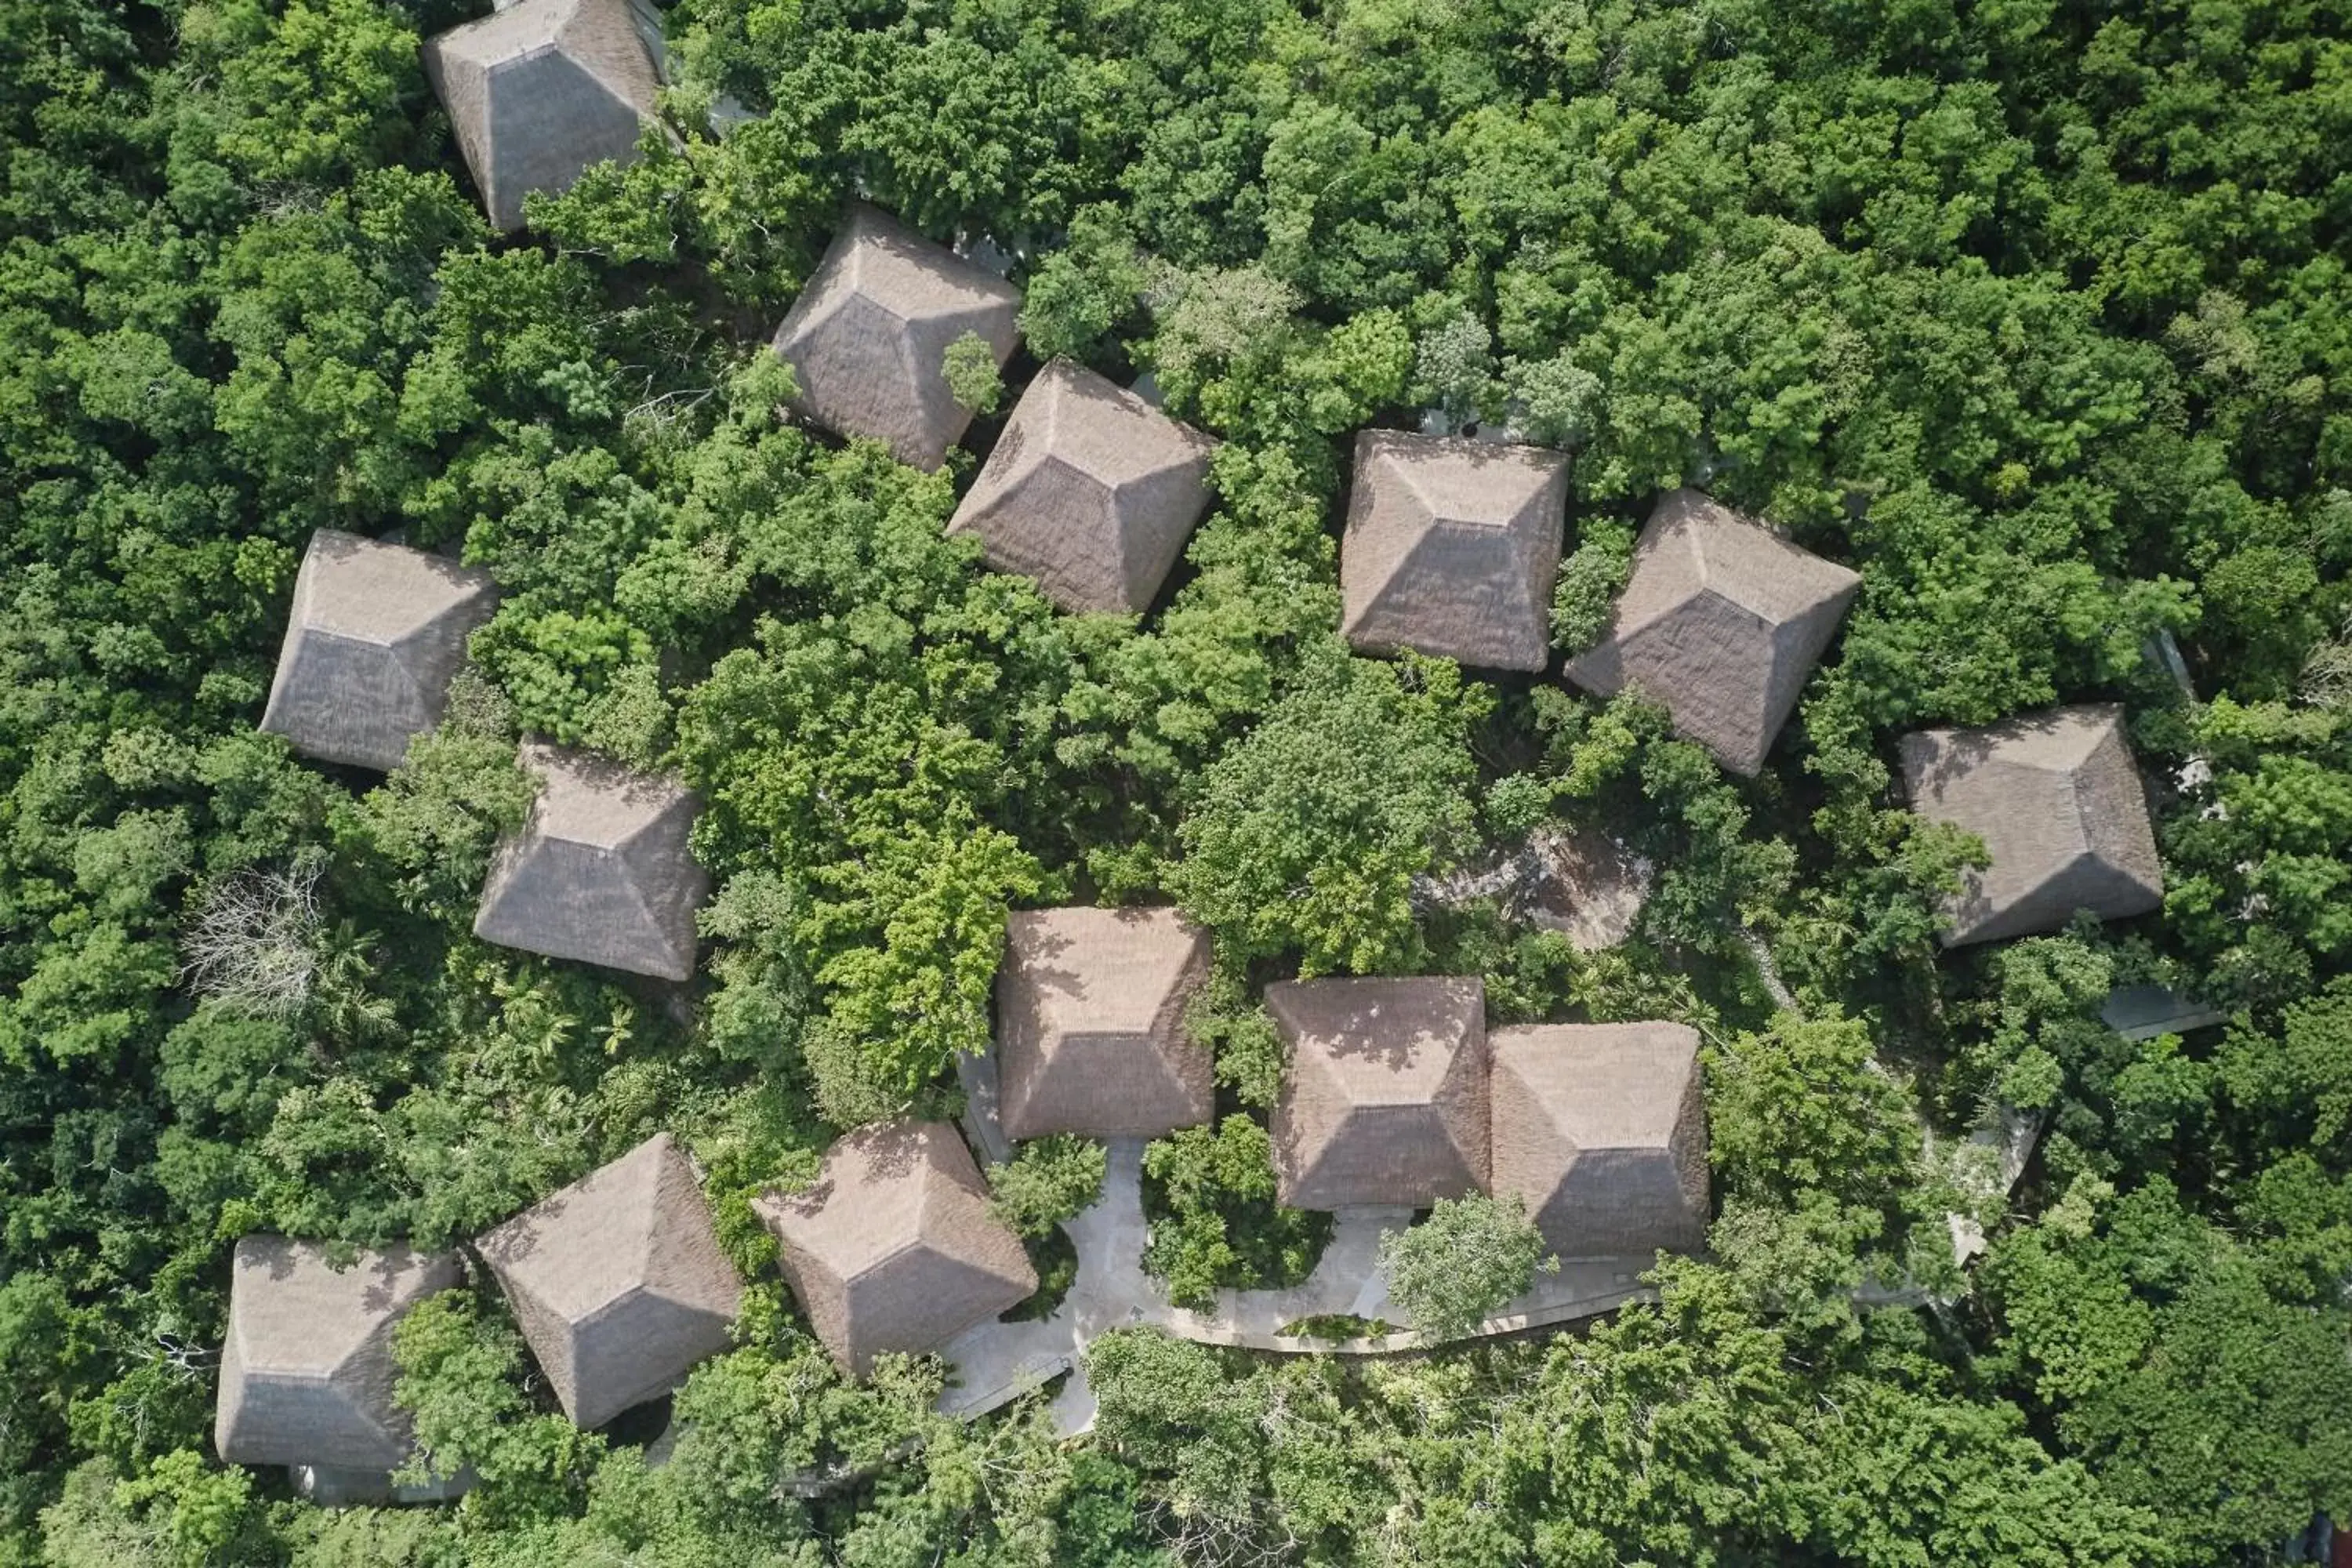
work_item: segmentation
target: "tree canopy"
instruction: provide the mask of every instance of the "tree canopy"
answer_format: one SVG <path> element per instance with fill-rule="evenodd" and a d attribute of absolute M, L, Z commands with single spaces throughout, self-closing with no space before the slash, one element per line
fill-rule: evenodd
<path fill-rule="evenodd" d="M 418 61 L 420 39 L 488 12 L 488 0 L 19 0 L 0 9 L 0 1568 L 236 1565 L 1541 1563 L 2197 1564 L 2257 1561 L 2320 1511 L 2352 1517 L 2352 20 L 2327 0 L 1868 0 L 1820 8 L 1706 0 L 677 0 L 661 10 L 670 83 L 634 163 L 601 164 L 494 234 Z M 1664 1261 L 1650 1300 L 1579 1331 L 1391 1361 L 1261 1360 L 1138 1331 L 1097 1342 L 1093 1436 L 1064 1445 L 1037 1397 L 969 1424 L 940 1417 L 935 1358 L 843 1378 L 795 1316 L 750 1203 L 858 1123 L 958 1109 L 957 1058 L 984 1049 L 1008 909 L 1173 902 L 1213 932 L 1218 964 L 1191 1025 L 1218 1052 L 1219 1116 L 1148 1150 L 1149 1266 L 1181 1300 L 1304 1278 L 1329 1224 L 1276 1204 L 1267 1121 L 1282 1051 L 1256 996 L 1301 974 L 1477 974 L 1495 1022 L 1676 1018 L 1705 1034 L 1717 1207 L 1708 1258 Z M 469 1286 L 411 1315 L 398 1347 L 424 1473 L 479 1478 L 452 1507 L 321 1510 L 209 1447 L 232 1244 L 256 1229 L 352 1247 L 459 1244 L 665 1129 L 692 1150 L 750 1294 L 738 1343 L 676 1394 L 677 1436 L 564 1422 L 494 1290 Z M 1338 547 L 1355 431 L 1425 426 L 1551 445 L 1574 460 L 1553 640 L 1570 654 L 1600 636 L 1654 495 L 1694 485 L 1862 574 L 1860 596 L 1759 777 L 1728 776 L 1653 707 L 1417 657 L 1354 658 L 1339 637 Z M 1901 733 L 2095 700 L 2125 704 L 2165 867 L 2160 914 L 1948 952 L 1937 911 L 1983 846 L 1906 812 L 1894 763 Z M 1073 357 L 1216 437 L 1213 506 L 1149 614 L 1070 617 L 943 527 L 1021 390 L 1053 356 Z M 853 198 L 1010 268 L 1027 346 L 1001 371 L 957 342 L 938 366 L 977 419 L 935 474 L 792 418 L 793 374 L 765 346 Z M 530 809 L 526 734 L 679 775 L 704 802 L 694 848 L 714 882 L 697 978 L 677 988 L 489 946 L 471 928 L 494 844 Z M 500 587 L 438 724 L 386 775 L 308 763 L 257 728 L 304 548 L 321 527 L 446 552 Z M 1551 826 L 1606 834 L 1654 871 L 1633 938 L 1601 952 L 1435 886 Z M 1004 1168 L 998 1209 L 1045 1234 L 1099 1183 L 1100 1150 L 1059 1141 Z M 2120 984 L 2165 985 L 2229 1014 L 2226 1026 L 2132 1041 L 2099 1017 Z M 1992 1197 L 1969 1135 L 2001 1105 L 2044 1129 L 2013 1193 Z M 1953 1262 L 1951 1215 L 1983 1227 L 1982 1258 Z M 1511 1236 L 1459 1243 L 1508 1275 Z"/>

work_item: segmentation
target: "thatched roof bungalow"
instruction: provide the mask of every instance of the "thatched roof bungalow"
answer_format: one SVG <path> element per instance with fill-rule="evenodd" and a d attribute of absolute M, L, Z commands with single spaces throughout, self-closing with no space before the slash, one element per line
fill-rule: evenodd
<path fill-rule="evenodd" d="M 796 374 L 799 413 L 841 436 L 871 437 L 886 443 L 899 460 L 925 470 L 936 470 L 967 429 L 973 414 L 950 393 L 944 369 L 947 348 L 968 331 L 985 340 L 1001 367 L 1017 346 L 1021 292 L 1002 279 L 908 230 L 886 215 L 863 204 L 852 206 L 821 262 L 776 331 L 773 348 Z"/>
<path fill-rule="evenodd" d="M 1607 699 L 1630 686 L 1669 711 L 1679 732 L 1705 746 L 1734 773 L 1756 774 L 1860 587 L 1859 574 L 1803 550 L 1694 489 L 1671 490 L 1659 500 L 1636 545 L 1631 575 L 1603 640 L 1569 662 L 1565 674 L 1576 685 Z"/>
<path fill-rule="evenodd" d="M 422 47 L 425 74 L 442 102 L 492 226 L 509 232 L 521 227 L 526 194 L 565 192 L 593 163 L 634 161 L 643 124 L 653 116 L 660 79 L 657 64 L 637 28 L 628 0 L 521 0 L 508 7 L 436 36 Z"/>
<path fill-rule="evenodd" d="M 1942 940 L 1958 945 L 2055 931 L 2080 910 L 2111 921 L 2150 912 L 2162 904 L 2162 874 L 2142 785 L 2116 705 L 2085 705 L 2020 717 L 1986 729 L 1929 729 L 1902 738 L 1903 770 L 1915 813 L 1953 824 L 1982 838 L 1991 857 L 1989 868 L 1970 874 Z"/>
<path fill-rule="evenodd" d="M 952 1126 L 899 1121 L 868 1127 L 842 1138 L 827 1152 L 814 1184 L 799 1194 L 763 1195 L 754 1207 L 779 1242 L 782 1269 L 819 1338 L 845 1369 L 862 1375 L 884 1352 L 921 1352 L 938 1349 L 968 1328 L 992 1319 L 1037 1290 L 1038 1279 L 1018 1238 L 989 1213 L 987 1189 L 967 1148 Z"/>
<path fill-rule="evenodd" d="M 1609 1025 L 1551 1025 L 1498 1029 L 1489 1037 L 1492 1192 L 1521 1195 L 1550 1249 L 1562 1257 L 1643 1256 L 1659 1249 L 1691 1250 L 1703 1246 L 1708 1217 L 1707 1141 L 1696 1032 L 1683 1024 L 1649 1022 Z"/>
<path fill-rule="evenodd" d="M 688 839 L 699 805 L 695 796 L 676 780 L 642 773 L 586 753 L 535 743 L 523 746 L 520 760 L 543 784 L 524 826 L 499 846 L 473 928 L 478 937 L 499 945 L 674 981 L 689 979 L 696 964 L 696 912 L 708 892 L 708 876 L 695 860 Z"/>
<path fill-rule="evenodd" d="M 1570 465 L 1565 455 L 1545 449 L 1384 430 L 1365 430 L 1357 438 L 1352 493 L 1341 549 L 1342 631 L 1351 645 L 1365 652 L 1416 651 L 1491 669 L 1542 670 L 1549 660 L 1551 601 L 1560 550 Z"/>
<path fill-rule="evenodd" d="M 1476 978 L 1319 979 L 1269 985 L 1264 1000 L 1290 1051 L 1290 1064 L 1272 1123 L 1279 1201 L 1291 1207 L 1324 1210 L 1360 1206 L 1424 1207 L 1439 1197 L 1459 1197 L 1486 1187 L 1487 1152 L 1486 1045 L 1481 982 Z"/>
<path fill-rule="evenodd" d="M 465 660 L 468 636 L 494 614 L 499 595 L 489 576 L 428 552 L 321 529 L 313 533 L 298 574 L 289 621 L 260 729 L 285 736 L 297 752 L 325 761 L 387 772 L 402 763 L 412 737 L 435 728 L 443 716 L 450 680 Z"/>
<path fill-rule="evenodd" d="M 1032 381 L 949 528 L 981 539 L 992 568 L 1032 577 L 1053 602 L 1070 613 L 1139 613 L 1150 605 L 1209 502 L 1208 465 L 1214 442 L 1166 416 L 1138 395 L 1069 361 L 1056 360 Z"/>
<path fill-rule="evenodd" d="M 1154 1137 L 1209 1121 L 1215 1107 L 1210 1055 L 1185 1033 L 1184 1011 L 1209 972 L 1209 936 L 1171 909 L 1067 908 L 1014 912 L 1009 917 L 1006 952 L 997 981 L 999 1117 L 1007 1137 L 1027 1139 L 1062 1131 L 1093 1137 Z"/>
<path fill-rule="evenodd" d="M 425 1297 L 460 1283 L 462 1274 L 454 1255 L 422 1255 L 402 1246 L 361 1254 L 353 1266 L 332 1268 L 321 1245 L 257 1234 L 238 1240 L 233 1258 L 228 1321 L 220 1366 L 215 1436 L 216 1452 L 227 1462 L 314 1467 L 382 1477 L 407 1460 L 412 1446 L 410 1423 L 391 1397 L 398 1376 L 391 1348 L 394 1327 Z"/>
<path fill-rule="evenodd" d="M 669 1135 L 663 1132 L 482 1236 L 478 1248 L 498 1279 L 543 1373 L 567 1415 L 581 1428 L 599 1427 L 630 1407 L 669 1392 L 701 1361 L 724 1350 L 741 1294 L 741 1279 L 720 1248 L 692 1164 Z"/>

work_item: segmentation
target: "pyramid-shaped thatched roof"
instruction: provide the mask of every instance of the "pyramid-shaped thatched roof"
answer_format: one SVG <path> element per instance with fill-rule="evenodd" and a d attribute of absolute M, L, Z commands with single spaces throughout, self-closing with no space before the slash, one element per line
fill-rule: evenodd
<path fill-rule="evenodd" d="M 467 637 L 495 612 L 498 592 L 488 575 L 426 552 L 321 529 L 313 533 L 297 577 L 291 613 L 261 728 L 286 737 L 297 752 L 327 761 L 388 771 L 403 762 L 410 739 L 440 722 L 451 679 L 465 660 Z"/>
<path fill-rule="evenodd" d="M 1709 1212 L 1706 1134 L 1696 1032 L 1678 1023 L 1649 1022 L 1611 1025 L 1553 1025 L 1497 1029 L 1489 1037 L 1493 1193 L 1523 1196 L 1550 1250 L 1563 1257 L 1646 1255 L 1658 1249 L 1690 1250 L 1703 1246 Z"/>
<path fill-rule="evenodd" d="M 642 121 L 652 115 L 660 82 L 656 66 L 633 20 L 629 0 L 520 0 L 510 7 L 437 35 L 423 46 L 424 68 L 445 108 L 491 224 L 503 231 L 521 227 L 525 194 L 564 192 L 592 163 L 634 161 Z"/>
<path fill-rule="evenodd" d="M 460 1282 L 461 1273 L 454 1256 L 424 1256 L 401 1247 L 361 1254 L 352 1268 L 331 1268 L 321 1246 L 259 1234 L 241 1238 L 235 1247 L 228 1321 L 220 1370 L 215 1447 L 224 1459 L 232 1463 L 310 1465 L 372 1472 L 385 1472 L 405 1462 L 412 1446 L 409 1421 L 392 1403 L 398 1372 L 390 1351 L 394 1328 L 415 1301 Z"/>
<path fill-rule="evenodd" d="M 1678 489 L 1661 497 L 1637 543 L 1630 579 L 1604 639 L 1567 665 L 1568 679 L 1601 697 L 1612 697 L 1629 685 L 1669 711 L 1679 732 L 1708 748 L 1728 770 L 1756 774 L 1861 584 L 1857 574 L 1801 549 L 1695 490 Z"/>
<path fill-rule="evenodd" d="M 700 1361 L 725 1349 L 740 1295 L 740 1276 L 720 1249 L 691 1163 L 665 1132 L 481 1237 L 478 1248 L 503 1287 L 531 1350 L 566 1414 L 581 1427 L 597 1427 L 637 1404 L 669 1391 Z"/>
<path fill-rule="evenodd" d="M 938 1348 L 976 1323 L 988 1321 L 1036 1291 L 1038 1280 L 1018 1238 L 989 1214 L 987 1191 L 970 1153 L 954 1129 L 943 1123 L 899 1121 L 866 1128 L 839 1140 L 827 1152 L 814 1185 L 799 1194 L 763 1195 L 755 1209 L 779 1241 L 782 1268 L 819 1338 L 847 1370 L 862 1375 L 883 1352 L 923 1352 Z"/>
<path fill-rule="evenodd" d="M 1921 816 L 1956 825 L 1982 838 L 1991 858 L 1988 869 L 1971 874 L 1943 939 L 1949 946 L 2055 931 L 2081 909 L 2109 920 L 2153 911 L 2162 903 L 2162 876 L 2139 776 L 2123 730 L 2123 710 L 2114 705 L 2088 705 L 2023 716 L 1990 728 L 1927 730 L 1904 737 L 1900 748 L 1912 809 Z"/>
<path fill-rule="evenodd" d="M 1561 542 L 1570 461 L 1559 452 L 1461 438 L 1367 429 L 1358 435 L 1351 499 L 1341 551 L 1344 634 L 1354 647 L 1375 653 L 1407 648 L 1484 668 L 1540 671 L 1549 660 L 1551 602 Z"/>
<path fill-rule="evenodd" d="M 1280 1203 L 1305 1210 L 1378 1205 L 1421 1207 L 1485 1188 L 1487 1159 L 1486 1050 L 1482 984 L 1477 978 L 1334 979 L 1275 984 L 1265 989 L 1265 1002 L 1289 1049 L 1290 1063 L 1272 1126 Z"/>
<path fill-rule="evenodd" d="M 970 424 L 971 413 L 950 395 L 943 370 L 946 349 L 966 332 L 975 332 L 990 345 L 1001 367 L 1017 345 L 1021 294 L 1010 283 L 908 230 L 875 208 L 857 204 L 851 208 L 822 261 L 776 331 L 774 349 L 794 370 L 800 392 L 795 406 L 809 419 L 845 437 L 866 437 L 885 442 L 901 461 L 926 470 L 937 469 Z"/>
<path fill-rule="evenodd" d="M 586 753 L 535 743 L 522 747 L 521 763 L 543 783 L 523 828 L 500 845 L 478 909 L 474 932 L 488 942 L 678 982 L 692 976 L 696 953 L 696 913 L 708 890 L 708 878 L 691 854 L 688 837 L 699 806 L 695 795 L 673 779 L 642 773 Z"/>
<path fill-rule="evenodd" d="M 1208 503 L 1207 472 L 1213 442 L 1167 416 L 1139 396 L 1067 360 L 1056 360 L 1032 381 L 949 529 L 981 539 L 991 567 L 1032 577 L 1055 603 L 1071 613 L 1140 613 L 1150 605 Z"/>
<path fill-rule="evenodd" d="M 1094 1137 L 1151 1137 L 1207 1121 L 1213 1112 L 1214 1089 L 1211 1057 L 1184 1032 L 1184 1010 L 1208 972 L 1208 935 L 1171 909 L 1124 910 L 1071 907 L 1011 914 L 1005 956 L 997 982 L 1000 1118 L 1006 1135 L 1020 1140 L 1063 1131 Z"/>

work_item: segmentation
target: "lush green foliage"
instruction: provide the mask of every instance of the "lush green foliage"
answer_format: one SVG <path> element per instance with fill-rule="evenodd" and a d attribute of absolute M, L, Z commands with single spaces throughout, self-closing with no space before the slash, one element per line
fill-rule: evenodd
<path fill-rule="evenodd" d="M 1237 1113 L 1214 1125 L 1184 1129 L 1149 1145 L 1144 1159 L 1146 1209 L 1153 1220 L 1144 1262 L 1163 1282 L 1178 1305 L 1205 1306 L 1219 1287 L 1289 1286 L 1306 1279 L 1329 1230 L 1329 1217 L 1278 1206 L 1272 1141 L 1262 1122 Z"/>
<path fill-rule="evenodd" d="M 1013 1160 L 989 1168 L 992 1211 L 1001 1221 L 1025 1238 L 1039 1238 L 1091 1205 L 1100 1193 L 1107 1168 L 1107 1152 L 1100 1142 L 1068 1135 L 1053 1135 L 1022 1143 Z"/>
<path fill-rule="evenodd" d="M 2352 49 L 2342 8 L 2313 0 L 1873 0 L 1813 9 L 1738 1 L 679 0 L 669 128 L 498 238 L 481 222 L 417 64 L 416 39 L 482 8 L 465 0 L 24 0 L 0 9 L 0 1564 L 1120 1564 L 1179 1562 L 2200 1563 L 2256 1556 L 2320 1507 L 2352 1514 L 2344 1280 L 2352 1271 Z M 1033 1403 L 970 1426 L 934 1417 L 938 1367 L 899 1363 L 851 1387 L 793 1323 L 747 1202 L 855 1121 L 952 1106 L 951 1058 L 982 1046 L 1007 907 L 1172 898 L 1214 928 L 1221 963 L 1192 1026 L 1220 1054 L 1221 1118 L 1151 1150 L 1152 1265 L 1185 1300 L 1310 1268 L 1323 1224 L 1275 1205 L 1265 1116 L 1281 1058 L 1256 991 L 1295 973 L 1482 973 L 1496 1019 L 1678 1017 L 1706 1029 L 1720 1214 L 1711 1263 L 1668 1267 L 1662 1299 L 1578 1339 L 1365 1367 L 1246 1363 L 1141 1335 L 1097 1349 L 1098 1438 L 1060 1447 Z M 455 1509 L 320 1512 L 207 1451 L 228 1242 L 248 1228 L 434 1245 L 470 1235 L 661 1128 L 695 1148 L 753 1294 L 740 1348 L 696 1373 L 672 1463 L 555 1417 L 496 1301 L 465 1292 L 413 1319 L 402 1348 L 428 1458 L 486 1479 Z M 1649 710 L 1341 647 L 1333 541 L 1349 435 L 1431 409 L 1565 447 L 1577 459 L 1557 637 L 1590 638 L 1652 490 L 1698 483 L 1864 572 L 1861 599 L 1762 778 L 1734 783 Z M 1158 382 L 1172 408 L 1218 437 L 1215 506 L 1150 616 L 1068 617 L 940 531 L 966 469 L 925 476 L 779 419 L 790 376 L 759 349 L 852 193 L 1013 254 L 1030 350 L 1003 371 L 950 349 L 957 395 L 984 410 L 1055 353 Z M 1935 947 L 1936 898 L 1981 850 L 1900 811 L 1888 764 L 1903 728 L 2120 698 L 2162 793 L 2163 916 L 1949 955 Z M 682 994 L 485 946 L 469 925 L 489 847 L 529 802 L 512 745 L 530 731 L 683 773 L 705 795 L 706 974 Z M 320 526 L 457 550 L 505 590 L 443 724 L 384 780 L 303 763 L 256 730 L 300 550 Z M 1658 868 L 1634 941 L 1603 954 L 1412 897 L 1413 879 L 1552 821 L 1608 830 Z M 2047 1142 L 2004 1218 L 1956 1147 L 1993 1100 L 2047 1112 Z M 2097 1021 L 2111 984 L 2167 982 L 2237 1010 L 2226 1031 L 2129 1044 Z M 1077 1200 L 1085 1162 L 1066 1150 L 1014 1165 L 1003 1198 L 1039 1227 Z M 1991 1251 L 1970 1277 L 1950 1265 L 1946 1214 L 1988 1221 Z M 705 116 L 723 94 L 757 116 L 719 138 Z M 2193 699 L 2147 654 L 2175 638 Z"/>
<path fill-rule="evenodd" d="M 1409 658 L 1399 667 L 1357 659 L 1309 676 L 1309 683 L 1270 710 L 1260 725 L 1207 770 L 1182 832 L 1186 857 L 1169 869 L 1168 880 L 1181 907 L 1215 931 L 1236 959 L 1297 953 L 1302 974 L 1411 970 L 1422 957 L 1409 898 L 1412 877 L 1460 852 L 1474 826 L 1468 790 L 1476 772 L 1465 739 L 1483 704 L 1465 700 L 1454 672 Z"/>
<path fill-rule="evenodd" d="M 2081 1462 L 2051 1460 L 2013 1408 L 1969 1396 L 1918 1321 L 1887 1313 L 1836 1337 L 1798 1334 L 1757 1313 L 1718 1277 L 1675 1263 L 1665 1271 L 1665 1302 L 1548 1347 L 1470 1351 L 1434 1362 L 1347 1370 L 1324 1363 L 1230 1364 L 1206 1347 L 1137 1333 L 1098 1342 L 1093 1359 L 1104 1440 L 1164 1479 L 1171 1530 L 1189 1561 L 1218 1561 L 1283 1549 L 1325 1560 L 1456 1563 L 1785 1561 L 1800 1556 L 1884 1564 L 1945 1560 L 2117 1567 L 2168 1560 L 2153 1515 L 2110 1498 Z"/>
<path fill-rule="evenodd" d="M 1383 1237 L 1380 1258 L 1392 1300 L 1404 1310 L 1416 1330 L 1433 1341 L 1454 1338 L 1474 1329 L 1496 1310 L 1527 1290 L 1539 1269 L 1558 1270 L 1558 1259 L 1547 1257 L 1543 1240 L 1517 1194 L 1503 1199 L 1475 1194 L 1462 1199 L 1439 1199 L 1425 1220 Z"/>

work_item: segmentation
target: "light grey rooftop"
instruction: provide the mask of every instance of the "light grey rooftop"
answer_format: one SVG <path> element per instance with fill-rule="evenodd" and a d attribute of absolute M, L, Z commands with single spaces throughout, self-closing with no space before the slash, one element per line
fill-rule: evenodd
<path fill-rule="evenodd" d="M 478 911 L 475 934 L 497 944 L 678 982 L 693 975 L 696 953 L 696 914 L 708 891 L 708 878 L 692 856 L 688 837 L 699 805 L 693 794 L 673 779 L 642 773 L 586 753 L 535 743 L 523 746 L 520 762 L 543 783 L 523 828 L 500 844 Z"/>
<path fill-rule="evenodd" d="M 320 760 L 387 771 L 401 764 L 412 738 L 435 727 L 442 718 L 450 680 L 465 660 L 467 637 L 495 612 L 498 593 L 488 575 L 423 552 L 326 529 L 313 533 L 297 577 L 289 621 L 260 729 L 285 736 L 296 751 Z"/>
<path fill-rule="evenodd" d="M 1207 505 L 1210 439 L 1164 416 L 1144 399 L 1066 360 L 1056 360 L 1032 381 L 950 526 L 950 532 L 969 532 L 982 540 L 991 566 L 1032 577 L 1059 606 L 1073 613 L 1140 613 L 1151 604 Z"/>
<path fill-rule="evenodd" d="M 222 1353 L 215 1435 L 216 1451 L 228 1462 L 325 1467 L 382 1474 L 405 1462 L 411 1448 L 410 1425 L 391 1399 L 398 1373 L 391 1350 L 394 1328 L 415 1301 L 460 1282 L 461 1272 L 453 1255 L 423 1256 L 403 1247 L 362 1253 L 348 1269 L 331 1268 L 320 1245 L 256 1234 L 238 1240 L 232 1266 L 229 1318 Z"/>
<path fill-rule="evenodd" d="M 567 1415 L 581 1427 L 598 1427 L 631 1406 L 671 1390 L 698 1363 L 727 1348 L 730 1326 L 740 1303 L 740 1279 L 719 1247 L 691 1163 L 665 1132 L 481 1237 L 478 1248 L 503 1287 L 534 1356 Z"/>
<path fill-rule="evenodd" d="M 1373 653 L 1407 648 L 1482 668 L 1540 671 L 1549 661 L 1551 602 L 1561 542 L 1570 463 L 1563 455 L 1541 448 L 1368 429 L 1358 436 L 1352 492 L 1341 553 L 1344 633 L 1353 647 Z"/>
<path fill-rule="evenodd" d="M 2101 1020 L 2127 1040 L 2141 1041 L 2167 1034 L 2181 1034 L 2230 1022 L 2231 1013 L 2159 984 L 2132 984 L 2114 987 L 2101 1007 Z"/>
<path fill-rule="evenodd" d="M 799 388 L 797 410 L 815 423 L 843 436 L 882 440 L 901 461 L 926 470 L 937 469 L 968 427 L 972 415 L 950 394 L 943 368 L 948 346 L 969 331 L 986 341 L 1001 367 L 1017 346 L 1021 292 L 1004 280 L 908 230 L 876 208 L 852 205 L 824 257 L 776 331 L 774 349 L 793 369 Z"/>
<path fill-rule="evenodd" d="M 1566 666 L 1568 679 L 1606 699 L 1630 686 L 1669 711 L 1679 732 L 1711 750 L 1727 769 L 1756 774 L 1860 587 L 1859 574 L 1802 549 L 1687 488 L 1662 495 L 1636 545 L 1631 576 L 1604 638 Z"/>
<path fill-rule="evenodd" d="M 524 196 L 532 191 L 561 194 L 594 163 L 634 161 L 642 125 L 653 113 L 660 82 L 656 62 L 638 32 L 628 0 L 520 0 L 514 5 L 429 38 L 423 47 L 425 70 L 444 106 L 492 225 L 509 232 L 522 226 Z"/>

